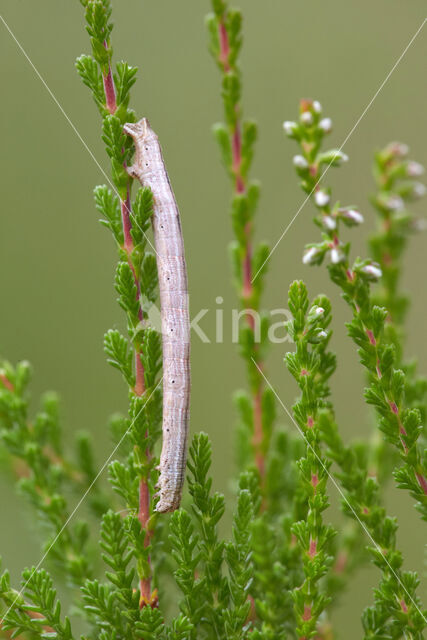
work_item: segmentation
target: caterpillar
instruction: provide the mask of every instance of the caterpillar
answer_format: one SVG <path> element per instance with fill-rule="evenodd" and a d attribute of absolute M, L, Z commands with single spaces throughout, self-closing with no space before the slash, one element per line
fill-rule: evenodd
<path fill-rule="evenodd" d="M 173 511 L 179 507 L 185 473 L 189 416 L 190 390 L 190 331 L 187 274 L 180 215 L 164 162 L 158 138 L 146 119 L 125 125 L 123 130 L 133 138 L 136 150 L 134 164 L 127 169 L 131 176 L 138 179 L 142 185 L 151 189 L 153 197 L 153 211 L 152 222 L 157 260 L 160 299 L 163 348 L 163 440 L 160 460 L 159 499 L 156 505 L 156 511 L 162 513 Z"/>

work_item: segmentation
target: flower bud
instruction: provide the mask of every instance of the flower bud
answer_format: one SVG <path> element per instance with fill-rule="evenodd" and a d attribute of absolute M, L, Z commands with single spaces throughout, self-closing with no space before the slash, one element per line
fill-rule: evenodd
<path fill-rule="evenodd" d="M 366 265 L 361 268 L 361 271 L 366 275 L 367 275 L 370 280 L 375 281 L 379 280 L 382 276 L 382 271 L 378 264 L 376 263 L 372 263 Z"/>
<path fill-rule="evenodd" d="M 425 169 L 422 164 L 419 163 L 415 161 L 410 161 L 407 165 L 407 173 L 408 177 L 418 177 L 425 173 Z"/>
<path fill-rule="evenodd" d="M 394 142 L 389 145 L 389 150 L 392 154 L 393 155 L 397 157 L 404 157 L 409 153 L 409 149 L 408 145 L 403 143 L 398 142 Z"/>
<path fill-rule="evenodd" d="M 301 113 L 300 118 L 301 121 L 304 125 L 309 126 L 313 124 L 313 116 L 311 112 L 309 111 L 303 111 L 305 112 Z"/>
<path fill-rule="evenodd" d="M 396 195 L 392 195 L 387 199 L 385 204 L 388 209 L 394 211 L 399 211 L 403 209 L 405 205 L 403 200 L 400 196 Z"/>
<path fill-rule="evenodd" d="M 311 333 L 310 334 L 309 338 L 309 342 L 312 343 L 316 344 L 321 342 L 327 338 L 328 336 L 328 332 L 323 329 L 319 328 L 317 328 Z"/>
<path fill-rule="evenodd" d="M 314 264 L 317 258 L 318 259 L 322 252 L 320 251 L 318 247 L 310 247 L 304 252 L 302 260 L 303 264 Z"/>
<path fill-rule="evenodd" d="M 306 159 L 301 155 L 295 155 L 293 158 L 293 163 L 296 168 L 303 169 L 307 169 L 309 165 Z"/>
<path fill-rule="evenodd" d="M 327 117 L 320 120 L 318 127 L 325 133 L 329 133 L 332 129 L 332 122 L 331 118 Z"/>
<path fill-rule="evenodd" d="M 315 113 L 320 114 L 322 111 L 322 106 L 320 102 L 316 100 L 314 100 L 312 106 L 313 109 Z"/>
<path fill-rule="evenodd" d="M 283 127 L 286 135 L 290 137 L 294 137 L 298 129 L 298 126 L 296 122 L 290 121 L 286 121 L 283 123 Z"/>
<path fill-rule="evenodd" d="M 345 223 L 349 226 L 353 226 L 362 224 L 364 222 L 364 218 L 362 214 L 356 210 L 352 209 L 340 209 L 339 211 L 340 215 Z"/>
<path fill-rule="evenodd" d="M 416 232 L 423 232 L 427 231 L 427 219 L 423 218 L 417 218 L 412 221 L 412 229 Z"/>
<path fill-rule="evenodd" d="M 338 264 L 344 260 L 345 256 L 343 252 L 337 247 L 333 247 L 330 252 L 331 262 L 334 264 Z"/>
<path fill-rule="evenodd" d="M 315 192 L 314 197 L 315 202 L 318 207 L 324 207 L 328 204 L 330 200 L 330 196 L 327 192 L 323 190 L 320 190 Z"/>
<path fill-rule="evenodd" d="M 308 314 L 307 319 L 309 324 L 313 324 L 317 322 L 324 316 L 325 310 L 321 307 L 317 305 L 314 305 L 310 310 Z"/>
<path fill-rule="evenodd" d="M 322 217 L 322 221 L 324 225 L 327 229 L 331 231 L 335 229 L 336 229 L 336 220 L 331 216 L 326 215 Z"/>
<path fill-rule="evenodd" d="M 319 163 L 326 164 L 330 166 L 340 166 L 343 162 L 347 162 L 349 158 L 345 153 L 338 149 L 332 149 L 318 155 L 317 160 Z"/>
<path fill-rule="evenodd" d="M 412 195 L 417 198 L 421 198 L 425 195 L 427 190 L 425 185 L 423 183 L 417 182 L 413 184 L 413 191 Z"/>

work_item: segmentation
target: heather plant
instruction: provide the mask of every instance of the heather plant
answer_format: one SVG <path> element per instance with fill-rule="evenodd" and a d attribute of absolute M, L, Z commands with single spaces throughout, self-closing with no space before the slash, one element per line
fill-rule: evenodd
<path fill-rule="evenodd" d="M 129 106 L 137 69 L 124 62 L 113 62 L 111 0 L 80 0 L 92 51 L 77 58 L 76 71 L 90 91 L 100 116 L 100 131 L 111 166 L 111 177 L 94 191 L 95 206 L 116 247 L 118 259 L 114 284 L 126 329 L 110 329 L 103 338 L 107 362 L 119 372 L 128 396 L 128 414 L 111 418 L 112 452 L 100 469 L 95 465 L 96 450 L 89 434 L 78 431 L 74 454 L 63 444 L 58 397 L 48 392 L 34 414 L 29 406 L 30 364 L 2 361 L 0 371 L 0 436 L 7 466 L 32 507 L 41 531 L 42 557 L 37 565 L 23 570 L 21 587 L 14 585 L 7 570 L 0 577 L 1 622 L 0 637 L 73 639 L 244 640 L 325 639 L 334 638 L 334 611 L 353 575 L 371 560 L 378 570 L 372 605 L 362 612 L 363 638 L 423 638 L 427 613 L 421 604 L 418 574 L 403 568 L 403 556 L 397 544 L 397 520 L 387 512 L 383 492 L 391 475 L 399 488 L 409 492 L 422 519 L 427 517 L 427 460 L 424 452 L 427 384 L 404 354 L 404 323 L 408 302 L 399 285 L 408 235 L 423 226 L 407 209 L 410 202 L 424 194 L 421 165 L 407 159 L 408 148 L 395 142 L 374 155 L 375 192 L 371 200 L 379 225 L 368 241 L 372 258 L 350 261 L 351 246 L 343 237 L 342 226 L 358 227 L 364 219 L 357 207 L 333 204 L 331 192 L 323 183 L 327 170 L 348 160 L 342 150 L 323 151 L 323 142 L 333 126 L 317 101 L 303 100 L 298 122 L 285 122 L 285 131 L 302 149 L 293 159 L 302 187 L 314 202 L 321 241 L 306 246 L 304 264 L 328 263 L 330 278 L 339 286 L 352 315 L 347 327 L 366 373 L 365 401 L 374 408 L 374 419 L 381 436 L 347 444 L 342 437 L 329 385 L 338 361 L 332 349 L 334 320 L 331 302 L 322 294 L 311 300 L 303 280 L 291 282 L 288 294 L 290 320 L 285 324 L 292 345 L 284 356 L 283 378 L 294 379 L 299 394 L 290 412 L 268 380 L 265 363 L 269 342 L 269 320 L 261 305 L 270 253 L 267 244 L 255 242 L 255 220 L 261 188 L 250 176 L 257 135 L 257 124 L 243 116 L 242 75 L 239 56 L 242 44 L 242 14 L 222 0 L 214 0 L 206 22 L 209 48 L 220 73 L 224 120 L 213 129 L 231 185 L 230 214 L 234 238 L 230 248 L 232 271 L 240 311 L 239 350 L 247 371 L 247 389 L 236 392 L 236 468 L 230 505 L 215 489 L 211 471 L 212 447 L 206 433 L 196 433 L 189 447 L 186 490 L 181 507 L 171 515 L 156 512 L 162 418 L 162 334 L 150 323 L 149 310 L 158 300 L 158 272 L 151 230 L 155 209 L 154 193 L 146 186 L 140 187 L 129 170 L 135 155 L 134 141 L 122 129 L 140 118 Z M 345 527 L 329 510 L 332 492 L 340 495 Z M 277 408 L 283 409 L 288 426 L 279 423 Z M 227 510 L 232 519 L 227 534 Z"/>

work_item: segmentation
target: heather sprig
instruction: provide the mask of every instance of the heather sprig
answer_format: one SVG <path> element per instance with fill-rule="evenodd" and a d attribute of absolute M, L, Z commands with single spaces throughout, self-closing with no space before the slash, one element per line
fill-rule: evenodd
<path fill-rule="evenodd" d="M 329 388 L 328 381 L 335 369 L 336 364 L 335 357 L 327 349 L 331 334 L 328 329 L 331 319 L 330 303 L 325 296 L 318 296 L 310 306 L 306 286 L 301 282 L 295 282 L 290 286 L 288 303 L 293 319 L 287 323 L 288 332 L 295 344 L 295 352 L 287 354 L 285 360 L 288 369 L 295 379 L 301 391 L 301 397 L 293 407 L 294 416 L 306 442 L 306 455 L 298 460 L 303 496 L 307 504 L 307 510 L 304 519 L 293 524 L 292 530 L 299 544 L 304 570 L 304 582 L 293 590 L 298 638 L 309 638 L 315 635 L 320 616 L 330 602 L 330 597 L 323 590 L 319 583 L 333 563 L 334 558 L 331 554 L 331 541 L 336 533 L 332 526 L 323 523 L 323 513 L 329 505 L 327 485 L 331 462 L 327 460 L 322 451 L 322 438 L 318 420 L 320 410 L 328 405 Z"/>
<path fill-rule="evenodd" d="M 242 100 L 242 76 L 239 57 L 242 43 L 242 13 L 230 7 L 228 3 L 221 0 L 212 2 L 213 11 L 207 18 L 210 51 L 221 73 L 224 122 L 216 125 L 213 130 L 221 152 L 222 160 L 232 185 L 231 218 L 235 238 L 231 246 L 231 254 L 234 282 L 245 323 L 240 329 L 239 338 L 242 356 L 247 366 L 250 393 L 241 390 L 234 396 L 239 415 L 237 448 L 240 471 L 250 471 L 250 485 L 255 507 L 251 541 L 254 570 L 254 579 L 248 590 L 254 605 L 251 615 L 254 621 L 253 638 L 283 638 L 294 627 L 291 592 L 300 582 L 300 561 L 295 551 L 290 522 L 303 513 L 294 492 L 297 475 L 294 455 L 301 450 L 295 438 L 284 432 L 273 432 L 276 416 L 274 395 L 262 376 L 268 340 L 268 320 L 261 310 L 261 298 L 265 282 L 265 265 L 268 254 L 268 245 L 254 243 L 255 219 L 260 192 L 260 185 L 249 177 L 257 135 L 256 123 L 243 117 Z M 255 490 L 254 482 L 260 485 Z"/>
<path fill-rule="evenodd" d="M 91 90 L 102 117 L 102 136 L 111 164 L 111 189 L 102 186 L 95 189 L 95 203 L 103 218 L 102 223 L 111 230 L 118 249 L 120 261 L 116 273 L 115 284 L 119 304 L 126 313 L 128 338 L 115 329 L 106 333 L 104 343 L 109 362 L 120 371 L 129 390 L 129 418 L 114 421 L 115 433 L 123 444 L 119 449 L 127 460 L 115 460 L 110 467 L 111 484 L 120 497 L 125 499 L 126 509 L 136 514 L 125 521 L 130 524 L 125 532 L 120 529 L 121 517 L 110 510 L 105 517 L 102 532 L 104 559 L 112 570 L 106 573 L 111 586 L 100 585 L 91 565 L 87 548 L 88 526 L 84 523 L 69 524 L 62 476 L 78 475 L 81 486 L 79 496 L 90 486 L 90 501 L 99 516 L 116 505 L 110 496 L 106 501 L 96 488 L 93 457 L 86 436 L 80 437 L 78 451 L 81 470 L 66 466 L 61 456 L 54 400 L 45 402 L 45 412 L 38 415 L 34 427 L 28 425 L 25 392 L 25 364 L 15 371 L 7 365 L 0 379 L 10 406 L 5 411 L 8 445 L 13 453 L 30 465 L 31 476 L 22 482 L 35 505 L 53 529 L 53 545 L 48 545 L 49 555 L 57 559 L 67 579 L 81 588 L 86 579 L 86 612 L 90 621 L 110 637 L 113 631 L 119 638 L 126 625 L 116 616 L 108 619 L 108 602 L 125 604 L 137 625 L 143 624 L 147 634 L 160 623 L 146 614 L 139 614 L 140 607 L 157 603 L 157 591 L 153 586 L 153 573 L 150 550 L 155 521 L 151 499 L 157 477 L 154 447 L 161 430 L 161 393 L 159 386 L 161 351 L 160 335 L 145 323 L 148 308 L 156 298 L 157 274 L 154 257 L 147 250 L 147 233 L 152 213 L 152 196 L 149 190 L 139 189 L 132 203 L 131 192 L 132 180 L 126 170 L 133 153 L 132 141 L 123 133 L 123 124 L 136 119 L 128 107 L 131 89 L 137 71 L 122 62 L 112 72 L 111 23 L 111 5 L 109 0 L 88 0 L 81 3 L 85 8 L 86 25 L 92 48 L 92 56 L 81 56 L 76 64 L 81 79 Z M 134 569 L 126 570 L 131 558 L 135 565 L 139 580 L 139 590 L 135 593 L 132 584 Z M 32 570 L 27 583 L 43 578 L 42 570 Z M 101 616 L 92 616 L 96 606 L 103 612 Z M 176 620 L 174 635 L 179 634 L 180 622 Z M 90 593 L 99 603 L 88 602 Z M 20 422 L 18 426 L 15 414 L 18 407 Z M 6 617 L 14 616 L 13 607 Z M 33 597 L 28 605 L 37 604 Z"/>
<path fill-rule="evenodd" d="M 34 417 L 30 416 L 29 407 L 30 397 L 28 388 L 31 377 L 30 363 L 22 362 L 15 367 L 3 361 L 0 371 L 0 438 L 10 455 L 11 469 L 17 481 L 19 491 L 25 495 L 35 512 L 43 532 L 43 549 L 49 549 L 54 541 L 49 558 L 66 583 L 79 588 L 83 580 L 92 574 L 94 561 L 93 552 L 89 544 L 89 523 L 81 519 L 64 528 L 71 514 L 70 491 L 80 496 L 92 484 L 92 490 L 89 503 L 95 516 L 99 516 L 108 506 L 109 498 L 95 481 L 92 446 L 89 436 L 81 431 L 77 436 L 77 461 L 69 460 L 64 451 L 59 413 L 59 399 L 54 393 L 46 393 L 41 400 L 41 406 Z"/>
<path fill-rule="evenodd" d="M 231 245 L 231 254 L 234 282 L 245 322 L 240 328 L 239 339 L 242 354 L 247 366 L 250 395 L 245 391 L 239 392 L 235 399 L 240 418 L 238 447 L 241 469 L 256 466 L 265 495 L 266 459 L 269 451 L 274 419 L 274 398 L 270 390 L 266 387 L 258 368 L 262 369 L 267 343 L 268 319 L 261 312 L 260 304 L 266 270 L 264 266 L 268 253 L 268 247 L 264 242 L 254 246 L 254 218 L 257 210 L 260 193 L 260 184 L 249 178 L 257 135 L 257 124 L 252 120 L 244 119 L 242 109 L 242 76 L 239 59 L 242 42 L 242 13 L 221 0 L 212 0 L 213 12 L 206 17 L 209 40 L 209 50 L 221 73 L 224 123 L 215 124 L 214 133 L 220 149 L 223 163 L 232 183 L 231 216 L 235 239 Z"/>
<path fill-rule="evenodd" d="M 171 520 L 171 540 L 174 557 L 177 563 L 175 574 L 178 585 L 184 596 L 180 603 L 181 612 L 187 616 L 194 628 L 190 638 L 212 640 L 225 637 L 235 640 L 243 640 L 252 625 L 249 615 L 251 605 L 248 598 L 253 579 L 252 548 L 251 544 L 254 509 L 253 495 L 248 487 L 240 489 L 234 516 L 232 541 L 226 542 L 219 537 L 218 525 L 224 514 L 224 495 L 212 491 L 212 479 L 209 475 L 211 463 L 211 446 L 206 434 L 202 433 L 194 437 L 189 454 L 189 490 L 192 497 L 192 515 L 182 508 L 174 513 Z"/>
<path fill-rule="evenodd" d="M 403 326 L 410 299 L 399 290 L 401 276 L 403 269 L 402 258 L 407 245 L 409 236 L 422 229 L 423 221 L 416 218 L 409 210 L 410 204 L 424 195 L 426 191 L 424 184 L 418 181 L 424 172 L 424 167 L 419 163 L 408 158 L 409 148 L 403 143 L 393 142 L 375 153 L 373 168 L 376 190 L 371 199 L 377 215 L 377 229 L 370 237 L 369 242 L 373 258 L 380 266 L 382 274 L 378 289 L 374 294 L 376 304 L 387 308 L 388 314 L 386 330 L 398 329 Z M 397 351 L 402 345 L 402 335 L 398 334 L 394 339 L 390 335 L 390 342 L 394 343 Z"/>
<path fill-rule="evenodd" d="M 139 188 L 132 202 L 131 193 L 133 178 L 126 172 L 134 151 L 132 139 L 123 133 L 123 124 L 135 121 L 134 113 L 129 109 L 130 91 L 136 79 L 136 70 L 123 62 L 118 63 L 113 71 L 111 39 L 111 5 L 109 0 L 88 0 L 83 2 L 87 27 L 92 49 L 92 56 L 84 55 L 78 58 L 76 67 L 83 81 L 91 90 L 102 117 L 102 136 L 111 165 L 113 191 L 105 185 L 95 188 L 95 206 L 104 218 L 100 221 L 111 231 L 117 247 L 120 260 L 116 271 L 115 284 L 119 304 L 126 314 L 127 324 L 127 338 L 116 329 L 106 332 L 104 346 L 110 364 L 120 371 L 129 390 L 130 403 L 127 427 L 133 447 L 128 459 L 129 474 L 137 474 L 139 488 L 118 461 L 111 469 L 113 486 L 122 497 L 126 495 L 126 507 L 133 508 L 138 504 L 138 519 L 144 532 L 144 545 L 149 549 L 154 530 L 153 503 L 151 499 L 157 476 L 154 448 L 161 431 L 161 393 L 158 388 L 161 365 L 161 339 L 157 332 L 146 324 L 148 308 L 157 299 L 157 270 L 155 256 L 147 250 L 148 234 L 152 212 L 152 194 L 148 188 Z M 158 593 L 152 590 L 153 570 L 148 552 L 146 562 L 138 563 L 141 604 L 154 604 Z"/>
<path fill-rule="evenodd" d="M 289 306 L 294 319 L 287 326 L 296 345 L 295 353 L 287 353 L 286 364 L 302 390 L 301 400 L 293 407 L 295 419 L 307 441 L 307 455 L 299 463 L 309 508 L 306 518 L 293 526 L 304 554 L 305 581 L 301 589 L 294 589 L 299 637 L 312 637 L 319 615 L 337 593 L 337 588 L 343 586 L 343 573 L 349 575 L 355 568 L 347 554 L 356 549 L 358 559 L 363 559 L 360 548 L 360 536 L 368 536 L 371 544 L 367 547 L 374 562 L 382 572 L 380 586 L 375 592 L 375 605 L 364 612 L 362 621 L 368 638 L 372 632 L 377 637 L 390 632 L 403 634 L 414 632 L 413 638 L 420 638 L 425 622 L 416 590 L 418 580 L 415 574 L 401 571 L 402 555 L 396 546 L 396 519 L 388 516 L 381 502 L 380 488 L 377 479 L 370 476 L 369 446 L 365 444 L 344 445 L 335 421 L 333 407 L 329 399 L 329 379 L 335 368 L 335 356 L 326 350 L 330 337 L 330 303 L 324 295 L 317 298 L 310 307 L 305 285 L 298 281 L 290 287 Z M 338 466 L 339 472 L 334 472 L 343 489 L 342 506 L 345 514 L 356 521 L 359 535 L 341 540 L 338 547 L 331 544 L 335 531 L 323 524 L 319 514 L 327 507 L 326 483 L 332 462 Z M 318 581 L 332 565 L 334 553 L 345 554 L 335 560 L 333 571 L 339 567 L 341 575 L 334 578 L 330 570 L 321 583 L 324 593 L 317 593 Z M 319 553 L 311 557 L 313 550 Z M 313 487 L 313 477 L 317 483 Z"/>
<path fill-rule="evenodd" d="M 53 587 L 52 580 L 46 570 L 33 568 L 25 570 L 22 574 L 22 595 L 11 588 L 9 574 L 5 571 L 0 580 L 0 597 L 8 609 L 7 615 L 3 617 L 1 628 L 5 631 L 13 631 L 12 637 L 16 637 L 21 634 L 28 634 L 32 638 L 44 638 L 51 637 L 61 640 L 74 640 L 69 618 L 61 616 L 61 606 L 56 597 L 56 591 Z"/>
<path fill-rule="evenodd" d="M 396 363 L 405 372 L 405 398 L 408 406 L 417 408 L 421 413 L 423 424 L 427 418 L 425 404 L 427 389 L 427 379 L 416 374 L 416 360 L 406 362 L 404 358 L 405 321 L 409 305 L 409 297 L 401 291 L 401 277 L 403 269 L 403 256 L 411 235 L 423 230 L 425 221 L 416 217 L 410 210 L 411 203 L 425 195 L 425 185 L 418 181 L 424 172 L 424 167 L 419 163 L 408 158 L 409 150 L 406 144 L 394 142 L 375 153 L 373 169 L 376 191 L 370 199 L 376 211 L 377 223 L 376 231 L 368 239 L 373 258 L 380 265 L 382 276 L 377 288 L 373 293 L 373 302 L 386 308 L 388 312 L 384 330 L 384 339 L 395 347 Z"/>
<path fill-rule="evenodd" d="M 344 491 L 342 506 L 344 512 L 347 516 L 356 520 L 357 524 L 369 538 L 370 543 L 367 548 L 374 563 L 382 572 L 379 586 L 375 591 L 375 604 L 364 611 L 362 618 L 366 638 L 375 637 L 408 637 L 421 639 L 426 625 L 426 613 L 416 592 L 419 580 L 415 572 L 402 572 L 403 556 L 396 544 L 397 518 L 389 516 L 382 504 L 380 486 L 376 477 L 370 475 L 370 448 L 365 442 L 346 446 L 342 439 L 332 410 L 324 408 L 319 415 L 319 425 L 323 440 L 327 446 L 326 454 L 339 468 L 335 475 Z"/>
<path fill-rule="evenodd" d="M 321 264 L 328 255 L 330 260 L 329 269 L 330 277 L 340 288 L 353 313 L 353 320 L 347 325 L 349 334 L 357 346 L 360 359 L 369 376 L 369 386 L 365 391 L 365 400 L 376 408 L 379 426 L 387 441 L 396 447 L 403 463 L 394 473 L 398 486 L 408 490 L 416 501 L 416 506 L 423 518 L 427 519 L 427 460 L 418 441 L 422 431 L 420 410 L 408 406 L 405 397 L 405 376 L 396 359 L 396 350 L 393 344 L 388 343 L 384 335 L 388 310 L 373 303 L 370 286 L 382 277 L 381 265 L 370 259 L 356 259 L 352 266 L 349 258 L 350 244 L 343 241 L 341 233 L 342 225 L 356 226 L 363 222 L 363 217 L 356 207 L 331 202 L 331 190 L 321 184 L 323 173 L 331 166 L 338 166 L 348 159 L 342 151 L 334 149 L 322 152 L 322 140 L 331 129 L 330 118 L 323 118 L 320 103 L 304 100 L 301 104 L 299 122 L 285 122 L 285 132 L 297 141 L 301 149 L 301 155 L 294 156 L 294 164 L 301 179 L 301 187 L 311 196 L 317 211 L 314 222 L 321 228 L 322 242 L 307 245 L 302 261 L 307 264 Z"/>

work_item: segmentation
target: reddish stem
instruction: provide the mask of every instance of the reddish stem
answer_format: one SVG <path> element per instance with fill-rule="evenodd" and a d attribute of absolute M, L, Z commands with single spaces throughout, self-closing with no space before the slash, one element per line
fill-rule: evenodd
<path fill-rule="evenodd" d="M 142 528 L 145 532 L 144 546 L 148 547 L 151 541 L 152 533 L 148 527 L 148 523 L 150 515 L 150 494 L 148 484 L 146 479 L 141 479 L 139 487 L 139 509 L 138 518 Z M 151 576 L 145 578 L 140 580 L 140 606 L 141 608 L 152 603 Z M 150 558 L 148 560 L 150 563 Z"/>
<path fill-rule="evenodd" d="M 132 224 L 131 226 L 130 215 L 131 209 L 129 188 L 128 187 L 126 200 L 121 200 L 121 211 L 122 223 L 124 239 L 124 247 L 129 257 L 132 252 L 134 247 L 133 240 L 131 234 Z"/>
<path fill-rule="evenodd" d="M 111 115 L 112 114 L 116 113 L 117 107 L 116 93 L 113 76 L 110 63 L 108 65 L 108 72 L 105 74 L 103 74 L 103 81 L 104 91 L 106 102 L 106 106 Z M 108 49 L 108 45 L 106 41 L 104 41 L 104 46 L 107 51 Z"/>
<path fill-rule="evenodd" d="M 226 71 L 227 73 L 230 69 L 228 58 L 229 56 L 229 46 L 228 35 L 227 31 L 226 26 L 222 19 L 219 24 L 220 51 L 220 61 L 223 65 L 225 73 Z"/>
<path fill-rule="evenodd" d="M 334 571 L 336 574 L 340 574 L 344 572 L 346 568 L 348 559 L 347 554 L 341 551 L 336 560 Z"/>
<path fill-rule="evenodd" d="M 427 483 L 426 479 L 422 474 L 418 473 L 415 474 L 419 485 L 423 491 L 426 496 L 427 494 Z"/>
<path fill-rule="evenodd" d="M 314 491 L 312 492 L 315 494 L 316 494 L 318 483 L 319 485 L 319 479 L 317 474 L 312 474 L 311 479 L 311 483 Z"/>
<path fill-rule="evenodd" d="M 304 608 L 304 612 L 302 616 L 303 621 L 307 621 L 311 620 L 312 615 L 311 611 L 311 607 L 307 605 L 305 605 Z"/>
<path fill-rule="evenodd" d="M 260 383 L 253 396 L 254 435 L 251 442 L 254 448 L 256 464 L 263 484 L 265 474 L 265 465 L 264 454 L 262 450 L 263 438 L 262 411 L 262 387 Z M 232 162 L 232 169 L 235 181 L 235 192 L 240 195 L 246 193 L 246 185 L 244 177 L 241 172 L 242 156 L 241 126 L 239 118 L 239 110 L 236 106 L 236 116 L 233 130 L 231 134 Z M 245 226 L 245 249 L 242 261 L 242 298 L 247 306 L 249 307 L 253 293 L 252 276 L 252 245 L 251 241 L 252 231 L 252 226 L 250 222 Z M 230 49 L 227 28 L 223 18 L 219 22 L 219 37 L 220 47 L 219 60 L 226 74 L 231 70 L 229 59 Z M 245 317 L 251 330 L 255 332 L 255 319 L 253 313 L 246 313 Z M 257 365 L 261 370 L 263 367 L 261 360 L 257 358 Z"/>
<path fill-rule="evenodd" d="M 317 540 L 310 539 L 309 549 L 308 554 L 311 559 L 312 559 L 316 556 L 317 550 Z"/>
<path fill-rule="evenodd" d="M 134 242 L 131 234 L 132 226 L 130 215 L 131 213 L 130 188 L 128 184 L 126 198 L 121 200 L 121 212 L 124 243 L 123 247 L 128 257 L 128 262 L 133 274 L 139 300 L 141 291 L 140 284 L 135 271 L 131 256 L 134 248 Z M 150 515 L 150 493 L 147 478 L 141 478 L 139 486 L 139 506 L 138 519 L 145 533 L 144 544 L 146 548 L 151 543 L 152 532 L 147 528 Z M 103 75 L 103 84 L 107 109 L 112 114 L 116 113 L 117 107 L 116 91 L 110 63 L 108 73 Z M 144 369 L 141 358 L 142 351 L 140 347 L 135 347 L 135 383 L 134 392 L 137 396 L 141 396 L 146 392 Z M 149 576 L 140 579 L 140 604 L 141 608 L 147 605 L 156 606 L 157 602 L 157 596 L 151 592 L 151 569 Z M 143 321 L 143 310 L 139 307 L 138 314 L 139 320 Z M 147 448 L 146 453 L 147 461 L 152 455 Z M 108 48 L 105 41 L 103 47 Z"/>
<path fill-rule="evenodd" d="M 263 479 L 265 474 L 265 462 L 262 450 L 263 437 L 262 414 L 262 403 L 261 388 L 258 388 L 254 398 L 254 426 L 253 445 L 255 450 L 256 462 L 260 475 L 261 479 Z"/>
<path fill-rule="evenodd" d="M 374 335 L 372 331 L 368 329 L 367 328 L 366 332 L 369 339 L 370 343 L 372 346 L 376 346 L 376 340 Z"/>
<path fill-rule="evenodd" d="M 406 615 L 408 612 L 408 608 L 404 600 L 402 599 L 400 602 L 400 605 L 402 610 Z"/>
<path fill-rule="evenodd" d="M 13 385 L 4 374 L 0 374 L 0 381 L 6 389 L 10 391 L 14 391 L 14 387 Z"/>
<path fill-rule="evenodd" d="M 242 160 L 241 153 L 241 141 L 240 124 L 238 120 L 236 120 L 235 129 L 232 138 L 233 169 L 234 174 L 235 172 L 236 188 L 236 192 L 239 194 L 243 194 L 245 191 L 245 183 L 243 178 L 241 174 L 241 164 Z"/>
<path fill-rule="evenodd" d="M 243 286 L 242 297 L 249 300 L 252 295 L 252 254 L 251 245 L 248 239 L 247 241 L 245 253 L 243 260 Z M 249 324 L 253 331 L 255 327 L 254 320 L 252 314 L 247 314 Z M 248 233 L 246 233 L 246 238 L 248 238 Z"/>
<path fill-rule="evenodd" d="M 103 76 L 104 89 L 106 100 L 106 104 L 108 111 L 113 115 L 117 109 L 114 82 L 111 70 L 111 68 L 109 68 L 108 74 Z"/>

